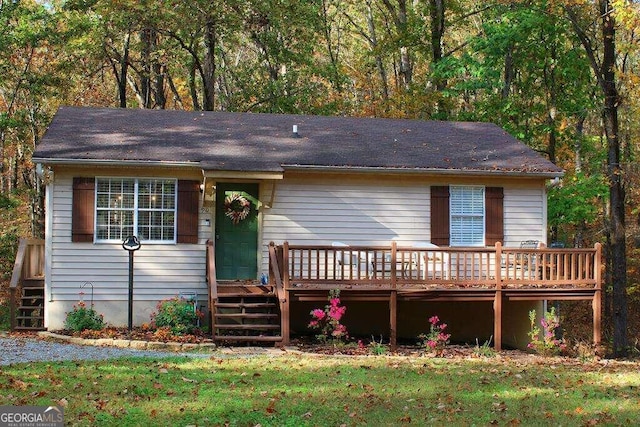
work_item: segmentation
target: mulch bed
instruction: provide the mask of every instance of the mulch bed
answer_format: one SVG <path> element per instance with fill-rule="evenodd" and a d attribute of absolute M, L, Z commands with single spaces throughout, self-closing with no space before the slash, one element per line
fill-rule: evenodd
<path fill-rule="evenodd" d="M 542 357 L 520 350 L 504 350 L 495 353 L 492 348 L 480 348 L 469 345 L 459 345 L 453 344 L 447 345 L 441 354 L 435 354 L 416 344 L 401 343 L 392 351 L 388 344 L 382 345 L 365 340 L 354 339 L 346 343 L 321 343 L 311 337 L 296 337 L 289 346 L 305 353 L 330 356 L 370 356 L 375 355 L 417 357 L 435 357 L 448 359 L 493 357 L 503 360 L 522 360 Z M 63 330 L 51 331 L 57 334 L 79 337 L 87 339 L 112 339 L 135 340 L 155 342 L 208 343 L 213 343 L 210 337 L 203 335 L 184 335 L 180 336 L 162 335 L 152 331 L 139 328 L 135 328 L 130 332 L 125 328 L 109 327 L 98 331 L 85 330 L 81 334 Z M 216 343 L 223 347 L 231 347 L 268 346 L 274 344 L 254 343 Z M 7 332 L 8 336 L 18 338 L 36 338 L 38 333 L 30 332 Z"/>
<path fill-rule="evenodd" d="M 130 331 L 125 327 L 107 327 L 100 330 L 85 330 L 81 332 L 75 332 L 67 330 L 50 331 L 57 334 L 77 337 L 87 339 L 102 339 L 100 338 L 113 339 L 132 340 L 160 342 L 199 343 L 208 343 L 212 342 L 211 338 L 201 333 L 199 334 L 174 335 L 166 329 L 160 329 L 154 330 L 138 327 L 134 328 Z"/>

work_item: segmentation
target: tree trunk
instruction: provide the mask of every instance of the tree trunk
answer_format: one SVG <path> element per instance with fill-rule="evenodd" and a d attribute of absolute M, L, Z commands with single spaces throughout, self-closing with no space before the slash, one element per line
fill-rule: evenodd
<path fill-rule="evenodd" d="M 202 110 L 199 100 L 198 96 L 198 92 L 196 86 L 196 71 L 198 67 L 196 63 L 198 57 L 193 57 L 189 69 L 189 88 L 191 96 L 194 111 L 198 111 Z"/>
<path fill-rule="evenodd" d="M 400 67 L 399 72 L 404 88 L 409 89 L 412 82 L 413 69 L 413 65 L 407 41 L 408 41 L 407 2 L 406 0 L 398 0 L 398 8 L 391 4 L 390 0 L 383 0 L 383 3 L 389 12 L 393 17 L 399 41 L 400 61 Z"/>
<path fill-rule="evenodd" d="M 119 104 L 120 108 L 127 108 L 127 97 L 126 93 L 127 83 L 127 75 L 129 63 L 130 32 L 125 35 L 122 55 L 120 56 L 119 67 L 119 73 L 115 68 L 114 70 L 118 87 Z"/>
<path fill-rule="evenodd" d="M 603 118 L 605 134 L 608 146 L 607 171 L 609 182 L 612 271 L 611 277 L 613 288 L 613 348 L 615 357 L 624 356 L 628 349 L 627 329 L 626 262 L 626 255 L 625 194 L 622 181 L 622 170 L 620 162 L 620 149 L 618 111 L 619 96 L 616 85 L 615 74 L 616 67 L 615 32 L 615 20 L 612 14 L 612 7 L 608 1 L 602 0 L 600 4 L 600 11 L 602 18 L 602 40 L 603 44 L 602 75 L 601 83 L 604 96 L 604 105 Z"/>
<path fill-rule="evenodd" d="M 613 351 L 615 357 L 625 356 L 628 350 L 627 323 L 627 282 L 625 220 L 625 195 L 622 179 L 621 153 L 619 136 L 618 107 L 620 100 L 616 85 L 616 65 L 615 26 L 614 10 L 609 0 L 600 0 L 598 3 L 601 20 L 601 39 L 595 44 L 580 25 L 577 14 L 570 6 L 566 8 L 570 20 L 585 50 L 604 97 L 604 102 L 602 115 L 605 137 L 608 145 L 607 156 L 607 175 L 609 183 L 609 209 L 607 234 L 610 240 L 610 259 L 608 259 L 609 275 L 613 289 L 612 302 L 613 338 Z M 598 45 L 602 45 L 602 59 L 599 63 L 595 51 Z"/>
<path fill-rule="evenodd" d="M 443 57 L 443 40 L 445 29 L 445 0 L 430 0 L 430 14 L 431 36 L 431 42 L 433 61 L 433 66 L 437 66 Z M 443 78 L 436 74 L 434 79 L 434 84 L 439 95 L 437 104 L 438 116 L 439 119 L 445 119 L 451 114 L 442 94 L 447 86 L 447 79 Z"/>
<path fill-rule="evenodd" d="M 382 96 L 385 103 L 389 98 L 389 94 L 386 69 L 378 50 L 378 43 L 371 1 L 367 1 L 367 11 L 366 15 L 367 21 L 367 25 L 369 34 L 367 38 L 369 41 L 370 47 L 375 56 L 375 61 L 382 86 Z"/>
<path fill-rule="evenodd" d="M 501 92 L 501 99 L 507 99 L 511 91 L 511 86 L 515 75 L 513 60 L 513 44 L 509 44 L 507 47 L 507 50 L 505 54 L 503 80 L 503 86 Z"/>
<path fill-rule="evenodd" d="M 580 113 L 580 115 L 578 116 L 575 128 L 575 134 L 573 148 L 574 146 L 574 157 L 575 169 L 577 173 L 582 172 L 582 149 L 584 134 L 584 124 L 586 120 L 586 113 Z"/>
<path fill-rule="evenodd" d="M 152 29 L 146 28 L 140 32 L 140 38 L 142 43 L 141 56 L 142 63 L 139 88 L 141 101 L 141 107 L 147 109 L 151 108 L 152 104 L 151 99 L 151 66 L 154 34 Z"/>
<path fill-rule="evenodd" d="M 205 51 L 202 80 L 203 80 L 203 109 L 206 111 L 213 111 L 215 106 L 215 73 L 216 69 L 215 64 L 215 48 L 216 44 L 215 23 L 211 17 L 205 25 L 204 39 Z"/>
<path fill-rule="evenodd" d="M 443 56 L 443 39 L 445 28 L 445 9 L 444 0 L 430 0 L 431 45 L 432 49 L 433 63 L 436 64 L 442 60 Z M 435 84 L 438 91 L 443 91 L 446 87 L 446 79 L 437 78 Z"/>

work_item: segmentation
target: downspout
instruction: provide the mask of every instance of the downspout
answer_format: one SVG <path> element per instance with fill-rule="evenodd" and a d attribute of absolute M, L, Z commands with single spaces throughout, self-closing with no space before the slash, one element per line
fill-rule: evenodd
<path fill-rule="evenodd" d="M 48 328 L 51 310 L 48 303 L 54 303 L 54 296 L 52 286 L 52 269 L 53 247 L 53 208 L 53 195 L 55 188 L 53 171 L 51 174 L 50 180 L 45 187 L 45 219 L 44 267 L 44 286 L 45 290 L 44 299 L 44 327 Z"/>

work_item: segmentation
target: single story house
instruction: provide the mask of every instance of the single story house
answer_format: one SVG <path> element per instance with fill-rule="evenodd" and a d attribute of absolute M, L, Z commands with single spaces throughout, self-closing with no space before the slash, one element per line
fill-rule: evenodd
<path fill-rule="evenodd" d="M 44 326 L 51 330 L 62 329 L 66 314 L 78 302 L 80 291 L 112 325 L 127 325 L 128 253 L 121 244 L 128 235 L 138 236 L 142 247 L 135 252 L 133 309 L 133 324 L 148 323 L 158 301 L 179 295 L 191 297 L 214 318 L 213 333 L 221 336 L 216 315 L 224 316 L 224 304 L 216 305 L 225 294 L 256 293 L 264 283 L 278 287 L 279 306 L 274 312 L 283 318 L 273 340 L 288 341 L 291 334 L 308 332 L 309 310 L 325 304 L 328 289 L 339 288 L 349 308 L 344 320 L 354 334 L 414 337 L 428 329 L 428 317 L 438 315 L 449 324 L 453 340 L 486 340 L 498 330 L 497 345 L 523 346 L 528 328 L 528 311 L 553 295 L 534 292 L 546 278 L 537 277 L 529 298 L 501 292 L 508 269 L 518 255 L 505 262 L 507 248 L 520 248 L 523 241 L 539 242 L 527 255 L 540 258 L 547 237 L 547 182 L 564 174 L 561 169 L 494 124 L 391 119 L 241 113 L 60 107 L 32 157 L 46 176 L 45 296 Z M 599 285 L 593 272 L 586 272 L 586 285 L 590 290 L 579 298 L 596 300 Z M 429 273 L 426 256 L 438 249 L 442 258 L 440 275 Z M 460 272 L 462 256 L 473 250 L 480 254 Z M 574 288 L 576 284 L 567 275 L 560 289 Z M 365 267 L 347 265 L 353 256 L 365 262 Z M 387 265 L 382 271 L 373 267 L 377 258 Z M 481 289 L 480 293 L 460 293 L 461 289 Z"/>

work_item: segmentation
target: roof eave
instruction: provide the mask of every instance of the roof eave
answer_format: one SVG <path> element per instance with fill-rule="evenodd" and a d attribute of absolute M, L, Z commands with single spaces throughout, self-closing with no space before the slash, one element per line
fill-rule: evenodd
<path fill-rule="evenodd" d="M 159 161 L 155 161 L 151 160 L 147 161 L 143 160 L 118 160 L 96 159 L 82 159 L 60 158 L 32 157 L 32 162 L 37 164 L 38 163 L 49 166 L 67 165 L 70 166 L 115 166 L 138 167 L 163 167 L 174 168 L 178 167 L 193 168 L 200 168 L 200 162 Z"/>
<path fill-rule="evenodd" d="M 548 179 L 558 178 L 564 176 L 564 171 L 525 171 L 513 170 L 514 171 L 503 170 L 454 169 L 424 168 L 399 168 L 377 167 L 347 166 L 330 166 L 282 164 L 284 170 L 299 171 L 315 171 L 327 173 L 331 172 L 350 173 L 368 173 L 373 174 L 377 173 L 396 174 L 444 175 L 469 176 L 494 176 L 517 177 L 534 177 Z"/>

